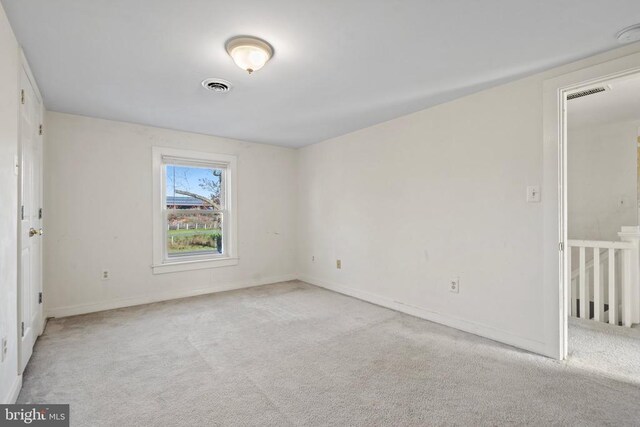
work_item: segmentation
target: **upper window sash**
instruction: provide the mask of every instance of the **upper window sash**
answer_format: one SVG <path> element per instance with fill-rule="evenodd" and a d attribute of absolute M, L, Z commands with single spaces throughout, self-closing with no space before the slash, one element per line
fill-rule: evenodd
<path fill-rule="evenodd" d="M 229 163 L 211 162 L 204 162 L 200 161 L 196 162 L 190 162 L 189 159 L 183 159 L 171 158 L 171 162 L 165 162 L 166 157 L 162 156 L 162 168 L 161 172 L 162 184 L 162 206 L 166 208 L 167 202 L 166 203 L 167 191 L 167 166 L 177 166 L 196 167 L 206 169 L 215 169 L 223 171 L 220 178 L 220 183 L 219 210 L 226 210 L 226 199 L 228 190 L 227 187 L 227 178 L 229 166 Z"/>

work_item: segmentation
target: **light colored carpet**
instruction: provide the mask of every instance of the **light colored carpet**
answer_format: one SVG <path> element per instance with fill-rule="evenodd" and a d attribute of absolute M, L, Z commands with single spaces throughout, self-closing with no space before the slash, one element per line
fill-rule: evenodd
<path fill-rule="evenodd" d="M 622 381 L 633 383 L 640 387 L 640 329 L 636 326 L 629 328 L 582 319 L 570 318 L 569 325 L 569 363 L 574 366 L 595 371 L 600 374 Z M 640 426 L 640 417 L 637 422 Z"/>
<path fill-rule="evenodd" d="M 27 369 L 19 402 L 70 403 L 72 426 L 271 426 L 301 425 L 326 426 L 499 425 L 637 425 L 640 421 L 640 388 L 632 383 L 618 381 L 579 367 L 523 352 L 494 342 L 299 282 L 290 282 L 50 321 Z"/>

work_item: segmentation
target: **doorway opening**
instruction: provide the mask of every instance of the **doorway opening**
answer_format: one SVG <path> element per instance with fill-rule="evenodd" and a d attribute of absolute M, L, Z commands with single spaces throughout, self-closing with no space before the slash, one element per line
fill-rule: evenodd
<path fill-rule="evenodd" d="M 611 77 L 573 88 L 565 93 L 564 105 L 565 175 L 564 181 L 566 250 L 564 256 L 565 278 L 565 313 L 566 355 L 571 363 L 612 376 L 640 384 L 640 229 L 639 225 L 640 141 L 640 72 L 635 72 Z"/>

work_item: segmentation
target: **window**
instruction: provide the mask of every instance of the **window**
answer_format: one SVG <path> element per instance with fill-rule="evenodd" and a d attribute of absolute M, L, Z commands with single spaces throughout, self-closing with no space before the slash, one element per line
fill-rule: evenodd
<path fill-rule="evenodd" d="M 153 147 L 154 200 L 154 258 L 153 269 L 154 273 L 161 273 L 233 265 L 237 264 L 236 247 L 235 191 L 235 174 L 236 158 L 232 156 L 156 147 Z"/>

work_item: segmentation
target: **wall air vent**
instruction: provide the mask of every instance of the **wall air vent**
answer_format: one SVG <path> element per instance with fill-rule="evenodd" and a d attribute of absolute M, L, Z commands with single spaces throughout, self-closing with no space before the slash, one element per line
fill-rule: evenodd
<path fill-rule="evenodd" d="M 202 86 L 207 89 L 219 93 L 225 93 L 231 91 L 231 83 L 225 80 L 221 79 L 213 78 L 209 78 L 202 81 Z"/>
<path fill-rule="evenodd" d="M 595 87 L 597 88 L 592 88 L 590 89 L 572 93 L 568 95 L 567 96 L 567 100 L 570 100 L 587 96 L 606 91 L 606 87 Z"/>

